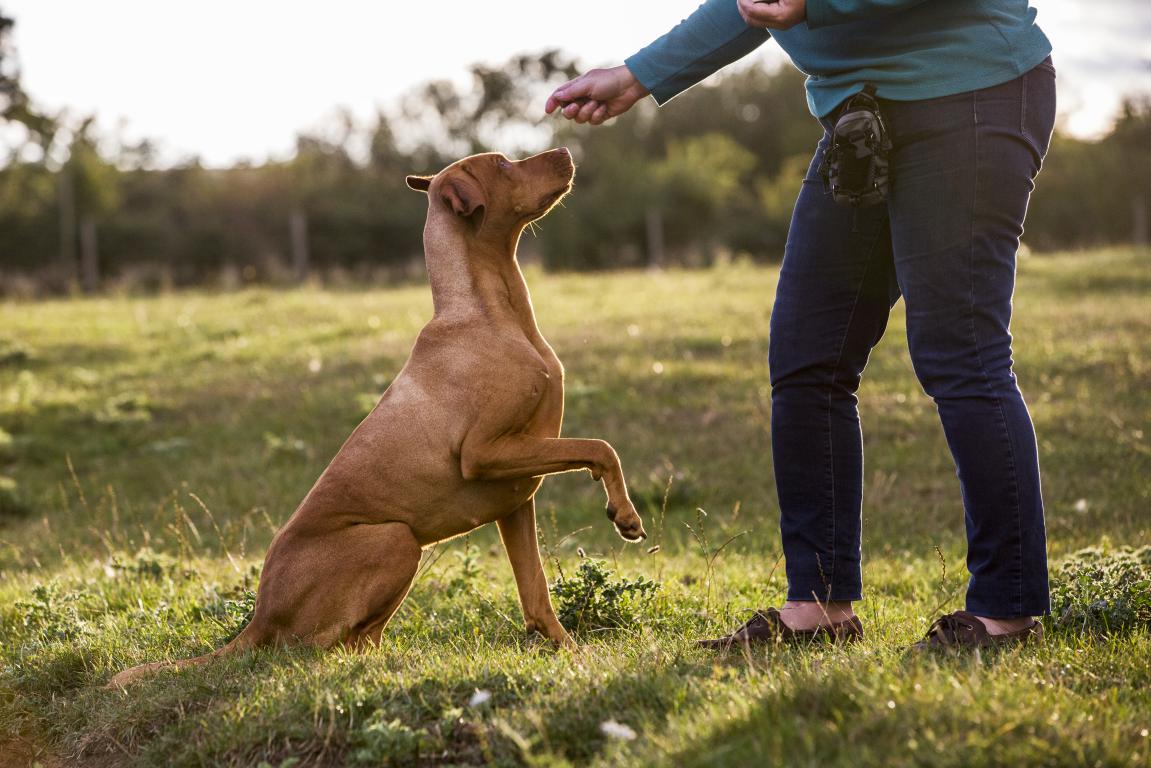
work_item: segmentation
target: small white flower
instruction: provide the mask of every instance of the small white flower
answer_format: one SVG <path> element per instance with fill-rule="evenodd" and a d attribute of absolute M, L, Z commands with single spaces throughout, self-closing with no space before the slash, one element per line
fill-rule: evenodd
<path fill-rule="evenodd" d="M 607 737 L 628 741 L 634 740 L 638 735 L 632 728 L 625 724 L 612 720 L 608 720 L 600 723 L 600 729 Z"/>
<path fill-rule="evenodd" d="M 475 708 L 481 706 L 490 700 L 492 695 L 490 691 L 482 689 L 476 689 L 468 703 L 468 707 Z"/>

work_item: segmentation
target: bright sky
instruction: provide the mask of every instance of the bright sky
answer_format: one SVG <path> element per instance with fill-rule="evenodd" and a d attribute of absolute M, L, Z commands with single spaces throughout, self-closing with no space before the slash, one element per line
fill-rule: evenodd
<path fill-rule="evenodd" d="M 666 0 L 660 3 L 595 0 L 561 3 L 532 0 L 484 0 L 478 3 L 441 3 L 424 0 L 324 0 L 199 0 L 192 2 L 145 0 L 0 0 L 5 13 L 17 19 L 15 34 L 26 89 L 38 103 L 80 114 L 96 113 L 104 130 L 120 130 L 127 139 L 156 138 L 166 162 L 197 154 L 209 165 L 290 155 L 297 132 L 322 127 L 340 106 L 365 119 L 419 82 L 440 78 L 465 80 L 467 65 L 479 61 L 499 63 L 518 53 L 560 48 L 589 65 L 614 64 L 668 29 L 695 8 L 699 0 Z M 1125 92 L 1151 93 L 1151 0 L 1030 0 L 1055 47 L 1065 125 L 1076 134 L 1089 135 L 1103 131 Z M 753 55 L 774 62 L 782 57 L 770 42 Z"/>

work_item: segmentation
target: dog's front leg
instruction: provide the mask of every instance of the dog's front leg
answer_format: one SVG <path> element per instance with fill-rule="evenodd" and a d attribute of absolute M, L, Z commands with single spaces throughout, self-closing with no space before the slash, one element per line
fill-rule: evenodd
<path fill-rule="evenodd" d="M 469 435 L 461 447 L 461 471 L 464 478 L 470 480 L 498 480 L 528 478 L 583 469 L 590 470 L 594 478 L 603 482 L 608 499 L 607 514 L 622 537 L 630 541 L 638 541 L 646 537 L 642 521 L 629 497 L 618 455 L 608 443 L 599 439 L 543 438 L 520 434 L 512 434 L 490 439 Z"/>
<path fill-rule="evenodd" d="M 503 543 L 513 570 L 528 632 L 538 632 L 562 647 L 573 649 L 578 646 L 558 621 L 551 603 L 546 577 L 543 570 L 538 548 L 534 500 L 529 500 L 506 517 L 497 521 Z"/>

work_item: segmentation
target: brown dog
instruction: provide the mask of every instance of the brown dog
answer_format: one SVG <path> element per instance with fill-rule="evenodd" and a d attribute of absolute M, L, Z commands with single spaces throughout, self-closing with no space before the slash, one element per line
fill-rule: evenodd
<path fill-rule="evenodd" d="M 563 407 L 563 367 L 536 325 L 528 291 L 515 255 L 520 234 L 528 223 L 545 215 L 570 189 L 575 169 L 567 149 L 556 149 L 514 163 L 498 154 L 481 154 L 461 160 L 432 177 L 407 177 L 409 187 L 429 194 L 429 210 L 423 236 L 435 315 L 420 333 L 406 364 L 374 409 L 354 431 L 287 523 L 277 533 L 267 553 L 251 623 L 222 649 L 195 659 L 139 666 L 116 675 L 109 685 L 120 686 L 152 670 L 201 663 L 221 654 L 271 644 L 307 643 L 319 646 L 374 644 L 406 595 L 425 547 L 496 521 L 512 566 L 528 630 L 543 634 L 562 647 L 575 645 L 554 614 L 537 546 L 534 497 L 544 475 L 586 468 L 605 484 L 608 516 L 625 539 L 635 542 L 647 536 L 628 494 L 618 456 L 603 440 L 560 438 Z"/>

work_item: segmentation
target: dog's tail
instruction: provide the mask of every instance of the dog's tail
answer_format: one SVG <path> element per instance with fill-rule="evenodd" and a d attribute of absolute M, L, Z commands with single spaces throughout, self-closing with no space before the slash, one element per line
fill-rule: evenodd
<path fill-rule="evenodd" d="M 105 689 L 123 689 L 138 680 L 164 670 L 179 670 L 189 667 L 201 665 L 220 657 L 255 647 L 259 644 L 252 631 L 252 625 L 248 624 L 238 635 L 221 648 L 200 656 L 174 661 L 148 663 L 129 668 L 117 674 L 106 684 Z"/>

